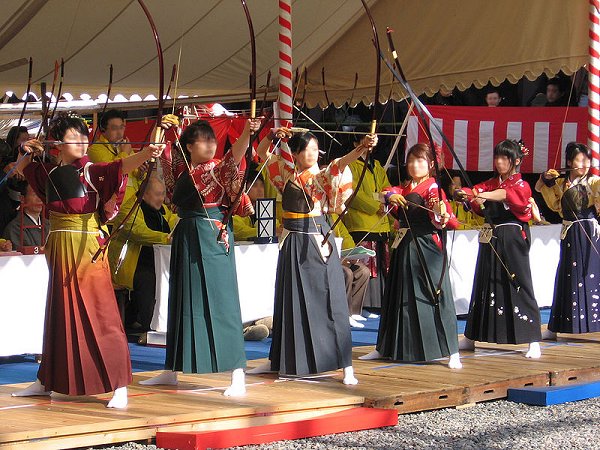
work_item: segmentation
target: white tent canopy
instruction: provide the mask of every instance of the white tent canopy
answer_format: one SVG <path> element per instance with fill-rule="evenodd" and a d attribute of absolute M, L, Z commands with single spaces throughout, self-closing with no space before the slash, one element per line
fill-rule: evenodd
<path fill-rule="evenodd" d="M 386 26 L 393 28 L 397 46 L 406 75 L 417 92 L 435 93 L 439 88 L 482 86 L 491 81 L 497 85 L 505 79 L 515 81 L 524 75 L 533 78 L 544 72 L 551 75 L 561 70 L 572 73 L 587 62 L 587 0 L 499 0 L 491 3 L 474 0 L 370 0 L 370 4 L 378 29 L 382 47 L 387 53 Z M 106 92 L 109 64 L 114 66 L 113 98 L 119 94 L 129 98 L 135 93 L 142 98 L 158 93 L 157 51 L 147 19 L 136 0 L 16 0 L 3 2 L 4 22 L 0 22 L 0 92 L 11 91 L 23 96 L 27 82 L 27 65 L 20 62 L 32 56 L 34 63 L 32 90 L 39 93 L 39 83 L 45 81 L 50 90 L 55 59 L 65 58 L 64 90 L 77 97 L 85 93 L 95 98 Z M 250 52 L 248 28 L 239 0 L 145 0 L 156 24 L 164 52 L 166 85 L 173 65 L 180 59 L 180 71 L 175 94 L 227 100 L 247 99 Z M 372 101 L 375 69 L 375 54 L 371 41 L 371 29 L 360 0 L 295 0 L 292 7 L 294 68 L 308 68 L 307 104 L 325 104 L 320 69 L 325 67 L 328 96 L 337 106 L 350 99 Z M 258 85 L 264 84 L 267 72 L 273 71 L 272 90 L 277 87 L 278 29 L 278 0 L 247 0 L 255 28 L 257 48 Z M 384 66 L 382 70 L 382 102 L 389 97 L 391 78 Z M 356 92 L 351 92 L 356 72 L 359 80 Z M 399 98 L 403 95 L 394 84 L 393 98 Z"/>

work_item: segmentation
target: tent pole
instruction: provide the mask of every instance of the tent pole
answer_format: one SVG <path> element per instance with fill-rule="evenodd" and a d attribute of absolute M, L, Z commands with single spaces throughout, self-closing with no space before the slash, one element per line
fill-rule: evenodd
<path fill-rule="evenodd" d="M 279 91 L 278 100 L 280 116 L 282 119 L 281 126 L 291 126 L 292 122 L 293 112 L 292 61 L 292 11 L 291 0 L 279 0 Z"/>
<path fill-rule="evenodd" d="M 599 166 L 600 160 L 600 56 L 600 0 L 589 0 L 589 65 L 588 70 L 589 74 L 588 79 L 588 147 L 590 148 L 592 156 L 592 165 L 591 172 L 600 176 Z"/>

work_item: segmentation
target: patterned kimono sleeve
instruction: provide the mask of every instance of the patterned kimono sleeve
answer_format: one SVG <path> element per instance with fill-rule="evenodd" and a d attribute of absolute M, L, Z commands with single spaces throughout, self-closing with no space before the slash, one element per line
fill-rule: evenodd
<path fill-rule="evenodd" d="M 288 180 L 293 176 L 293 172 L 289 166 L 284 163 L 283 159 L 278 155 L 274 154 L 270 156 L 270 160 L 267 166 L 269 177 L 272 184 L 279 193 L 283 193 L 283 191 Z"/>
<path fill-rule="evenodd" d="M 532 219 L 532 205 L 530 201 L 532 193 L 529 185 L 526 181 L 519 179 L 505 186 L 506 194 L 506 199 L 505 204 L 512 213 L 522 222 L 527 222 Z"/>
<path fill-rule="evenodd" d="M 475 193 L 489 192 L 497 188 L 497 181 L 493 178 L 485 181 L 481 183 L 474 185 L 472 189 L 464 187 L 461 189 L 469 196 L 469 203 L 471 207 L 473 213 L 480 216 L 484 216 L 484 214 L 480 207 L 479 203 L 475 199 Z"/>
<path fill-rule="evenodd" d="M 187 165 L 179 149 L 172 145 L 171 142 L 167 142 L 166 146 L 159 159 L 162 168 L 165 185 L 165 188 L 167 203 L 171 204 L 175 184 L 180 175 L 187 169 Z"/>
<path fill-rule="evenodd" d="M 215 166 L 212 170 L 211 174 L 214 180 L 223 187 L 225 193 L 224 202 L 227 205 L 231 205 L 237 199 L 240 192 L 243 188 L 243 171 L 240 171 L 240 165 L 236 163 L 232 153 L 228 152 Z M 246 217 L 254 214 L 254 209 L 251 200 L 245 192 L 239 198 L 239 202 L 236 206 L 234 214 L 242 217 Z"/>
<path fill-rule="evenodd" d="M 211 171 L 211 175 L 212 179 L 222 186 L 226 193 L 226 197 L 229 201 L 233 201 L 236 197 L 239 191 L 241 184 L 241 177 L 239 167 L 236 163 L 231 152 L 229 152 L 224 155 L 223 159 L 218 162 Z"/>
<path fill-rule="evenodd" d="M 444 190 L 441 191 L 442 197 L 442 201 L 446 207 L 446 211 L 450 216 L 449 221 L 446 223 L 445 228 L 450 229 L 458 229 L 459 224 L 450 204 L 447 199 Z M 438 185 L 434 182 L 428 187 L 426 202 L 429 209 L 433 210 L 438 201 Z M 442 227 L 440 217 L 430 211 L 429 216 L 433 225 L 441 230 Z"/>
<path fill-rule="evenodd" d="M 346 207 L 345 203 L 352 194 L 352 173 L 348 166 L 342 171 L 340 170 L 337 158 L 315 176 L 316 181 L 321 187 L 327 199 L 327 203 L 328 211 L 340 214 Z"/>
<path fill-rule="evenodd" d="M 382 189 L 381 194 L 382 194 L 386 204 L 391 210 L 390 214 L 396 219 L 399 219 L 398 206 L 393 204 L 389 204 L 389 199 L 391 195 L 396 194 L 404 195 L 404 188 L 401 186 L 389 186 Z"/>
<path fill-rule="evenodd" d="M 97 193 L 99 202 L 98 207 L 98 211 L 102 222 L 106 222 L 112 219 L 116 216 L 123 201 L 127 184 L 128 176 L 122 173 L 122 160 L 116 160 L 109 163 L 88 163 L 84 168 L 84 175 L 86 180 L 94 189 Z"/>

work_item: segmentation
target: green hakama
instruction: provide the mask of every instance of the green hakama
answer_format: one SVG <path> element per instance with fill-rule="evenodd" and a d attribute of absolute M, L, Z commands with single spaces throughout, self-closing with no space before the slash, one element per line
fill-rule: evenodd
<path fill-rule="evenodd" d="M 180 220 L 174 231 L 171 254 L 169 290 L 169 304 L 166 359 L 165 369 L 187 373 L 213 373 L 245 368 L 246 364 L 235 262 L 233 234 L 229 229 L 229 253 L 223 244 L 216 241 L 223 214 L 221 208 L 213 207 L 198 211 L 178 210 Z"/>

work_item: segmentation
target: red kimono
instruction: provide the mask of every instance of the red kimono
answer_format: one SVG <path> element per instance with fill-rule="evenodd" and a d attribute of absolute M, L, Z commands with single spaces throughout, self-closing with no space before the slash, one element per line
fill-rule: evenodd
<path fill-rule="evenodd" d="M 458 352 L 456 314 L 448 272 L 444 266 L 447 262 L 440 238 L 441 231 L 440 218 L 431 211 L 438 202 L 438 187 L 434 178 L 430 178 L 413 187 L 411 183 L 402 186 L 386 188 L 382 191 L 388 201 L 392 194 L 401 194 L 410 202 L 406 210 L 393 209 L 392 213 L 399 220 L 401 229 L 391 253 L 390 264 L 382 308 L 376 348 L 385 357 L 406 362 L 429 361 L 448 356 Z M 456 228 L 457 222 L 442 190 L 442 199 L 450 216 L 446 228 Z M 434 294 L 439 286 L 440 292 Z"/>
<path fill-rule="evenodd" d="M 531 242 L 528 222 L 532 217 L 531 189 L 518 172 L 503 181 L 496 177 L 474 186 L 474 190 L 481 193 L 502 189 L 506 190 L 506 198 L 504 202 L 488 201 L 484 203 L 486 211 L 482 211 L 478 203 L 474 199 L 471 204 L 475 212 L 486 217 L 486 222 L 493 226 L 491 241 L 480 243 L 474 281 L 465 334 L 471 340 L 504 344 L 517 344 L 541 341 L 540 315 L 533 288 L 530 266 L 529 253 Z M 464 189 L 468 194 L 472 194 L 472 190 Z"/>
<path fill-rule="evenodd" d="M 522 222 L 528 222 L 532 217 L 532 205 L 529 200 L 532 196 L 530 187 L 528 183 L 523 181 L 520 173 L 515 173 L 502 182 L 499 177 L 495 177 L 478 184 L 474 186 L 472 190 L 468 188 L 462 188 L 466 193 L 472 195 L 474 190 L 480 193 L 493 191 L 498 189 L 502 189 L 506 190 L 506 199 L 503 203 L 505 209 L 511 213 L 518 220 Z M 474 212 L 481 216 L 485 216 L 479 205 L 474 199 L 470 202 Z M 491 202 L 485 202 L 488 207 Z"/>
<path fill-rule="evenodd" d="M 46 389 L 69 395 L 90 395 L 110 392 L 131 382 L 131 367 L 128 346 L 115 298 L 107 259 L 101 259 L 92 264 L 92 257 L 98 249 L 102 234 L 100 226 L 104 219 L 113 215 L 123 197 L 128 177 L 121 173 L 121 161 L 93 164 L 85 157 L 73 163 L 71 185 L 83 186 L 82 196 L 68 198 L 74 190 L 60 187 L 60 181 L 49 181 L 50 173 L 59 167 L 51 164 L 31 163 L 24 170 L 25 176 L 50 213 L 50 231 L 45 249 L 49 270 L 49 282 L 46 309 L 42 361 L 38 373 L 38 378 Z M 47 198 L 48 192 L 54 198 Z"/>

